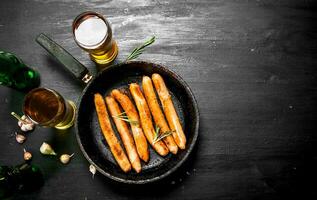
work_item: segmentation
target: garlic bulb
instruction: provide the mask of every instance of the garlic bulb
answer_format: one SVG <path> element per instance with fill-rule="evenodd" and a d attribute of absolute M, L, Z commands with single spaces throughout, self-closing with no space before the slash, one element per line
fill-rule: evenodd
<path fill-rule="evenodd" d="M 24 115 L 20 118 L 23 119 L 18 121 L 18 125 L 20 126 L 21 130 L 25 132 L 30 131 L 34 129 L 35 125 L 31 120 Z"/>
<path fill-rule="evenodd" d="M 40 148 L 40 152 L 45 155 L 57 155 L 50 145 L 48 143 L 44 142 L 43 142 Z"/>
<path fill-rule="evenodd" d="M 21 117 L 17 114 L 15 112 L 11 112 L 11 115 L 15 117 L 18 121 L 18 125 L 21 129 L 21 130 L 25 132 L 30 131 L 34 129 L 35 125 L 29 118 L 24 115 Z"/>
<path fill-rule="evenodd" d="M 70 155 L 68 154 L 62 154 L 60 157 L 60 161 L 64 164 L 68 164 L 71 158 L 73 157 L 74 153 Z"/>

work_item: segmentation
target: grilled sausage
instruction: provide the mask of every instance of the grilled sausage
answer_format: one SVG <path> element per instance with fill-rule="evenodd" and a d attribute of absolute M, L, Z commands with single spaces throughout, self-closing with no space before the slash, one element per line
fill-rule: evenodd
<path fill-rule="evenodd" d="M 170 128 L 173 132 L 173 136 L 176 143 L 180 149 L 185 149 L 186 143 L 186 138 L 184 133 L 179 119 L 172 101 L 171 97 L 162 77 L 158 74 L 152 74 L 152 79 L 160 100 L 167 120 Z"/>
<path fill-rule="evenodd" d="M 114 121 L 124 146 L 129 159 L 133 169 L 138 173 L 141 171 L 141 164 L 135 145 L 133 138 L 131 134 L 128 126 L 126 122 L 120 119 L 122 118 L 118 117 L 122 113 L 117 102 L 115 101 L 113 97 L 108 96 L 104 99 L 106 99 L 106 103 L 110 113 Z"/>
<path fill-rule="evenodd" d="M 150 111 L 147 104 L 145 99 L 138 84 L 134 83 L 132 83 L 129 88 L 137 107 L 137 108 L 139 112 L 141 124 L 146 137 L 147 138 L 149 142 L 159 155 L 163 156 L 167 155 L 169 151 L 165 144 L 161 141 L 158 141 L 154 143 L 155 131 L 152 122 Z"/>
<path fill-rule="evenodd" d="M 97 93 L 94 96 L 94 101 L 98 118 L 99 124 L 101 128 L 103 134 L 116 161 L 124 172 L 127 172 L 131 170 L 131 165 L 117 138 L 114 133 L 111 125 L 107 111 L 106 105 L 103 98 L 101 94 Z"/>
<path fill-rule="evenodd" d="M 131 128 L 134 140 L 136 145 L 137 151 L 139 156 L 143 161 L 148 162 L 149 158 L 149 154 L 148 145 L 142 129 L 141 126 L 138 113 L 135 107 L 129 97 L 118 90 L 116 89 L 111 92 L 111 94 L 119 103 L 125 112 L 129 119 L 130 120 L 135 123 L 130 123 Z"/>
<path fill-rule="evenodd" d="M 160 134 L 162 134 L 170 132 L 170 128 L 169 127 L 162 111 L 158 102 L 158 100 L 155 93 L 152 82 L 150 77 L 146 76 L 144 76 L 142 80 L 142 86 L 144 94 L 151 112 L 155 122 L 156 126 L 160 127 Z M 177 144 L 175 142 L 172 135 L 169 135 L 165 137 L 164 136 L 163 140 L 171 153 L 176 154 L 178 150 Z"/>

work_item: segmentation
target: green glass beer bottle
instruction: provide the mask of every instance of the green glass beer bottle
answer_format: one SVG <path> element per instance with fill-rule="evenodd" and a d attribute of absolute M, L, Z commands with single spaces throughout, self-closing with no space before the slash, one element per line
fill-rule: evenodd
<path fill-rule="evenodd" d="M 38 72 L 28 67 L 18 58 L 13 54 L 8 52 L 5 52 L 0 50 L 0 85 L 2 85 L 6 86 L 20 90 L 29 90 L 33 88 L 38 87 L 40 83 L 40 77 Z"/>
<path fill-rule="evenodd" d="M 42 172 L 38 166 L 32 164 L 26 163 L 22 163 L 22 164 L 15 166 L 0 166 L 0 199 L 3 199 L 11 196 L 18 192 L 19 193 L 27 193 L 35 191 L 39 189 L 44 183 L 44 178 Z"/>

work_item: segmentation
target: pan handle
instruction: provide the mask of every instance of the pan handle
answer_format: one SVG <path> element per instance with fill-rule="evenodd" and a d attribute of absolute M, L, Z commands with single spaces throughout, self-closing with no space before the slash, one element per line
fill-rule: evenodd
<path fill-rule="evenodd" d="M 62 64 L 78 79 L 83 81 L 84 83 L 88 83 L 92 78 L 92 76 L 86 67 L 77 60 L 68 52 L 62 47 L 55 42 L 47 36 L 42 33 L 36 37 L 36 42 L 42 46 L 45 49 Z"/>

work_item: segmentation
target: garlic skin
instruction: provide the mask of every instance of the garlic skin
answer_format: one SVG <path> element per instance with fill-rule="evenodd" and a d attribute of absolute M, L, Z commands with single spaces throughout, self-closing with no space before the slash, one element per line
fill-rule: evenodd
<path fill-rule="evenodd" d="M 25 161 L 28 161 L 32 159 L 32 154 L 24 149 L 23 148 L 24 154 L 23 156 Z"/>
<path fill-rule="evenodd" d="M 26 139 L 26 137 L 24 135 L 20 134 L 19 135 L 16 131 L 15 133 L 16 137 L 16 141 L 20 144 L 24 143 Z"/>
<path fill-rule="evenodd" d="M 44 155 L 52 155 L 56 156 L 57 155 L 50 145 L 48 143 L 44 142 L 43 142 L 40 148 L 40 152 Z"/>
<path fill-rule="evenodd" d="M 61 163 L 66 164 L 68 164 L 69 163 L 71 158 L 73 157 L 74 153 L 70 155 L 68 154 L 62 154 L 60 157 L 60 159 Z"/>
<path fill-rule="evenodd" d="M 92 174 L 92 178 L 94 178 L 94 176 L 96 173 L 96 169 L 94 165 L 90 165 L 89 168 L 89 170 Z"/>

